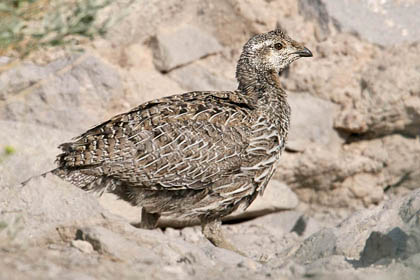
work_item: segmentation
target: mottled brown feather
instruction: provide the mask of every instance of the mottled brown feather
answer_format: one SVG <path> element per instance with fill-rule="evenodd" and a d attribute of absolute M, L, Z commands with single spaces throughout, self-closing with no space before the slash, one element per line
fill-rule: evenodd
<path fill-rule="evenodd" d="M 110 191 L 135 205 L 142 206 L 150 213 L 188 218 L 217 219 L 230 213 L 240 206 L 247 207 L 255 198 L 258 193 L 262 193 L 274 171 L 274 166 L 285 144 L 289 127 L 290 111 L 285 92 L 281 89 L 277 73 L 299 57 L 295 52 L 307 49 L 278 30 L 252 37 L 244 47 L 237 69 L 238 91 L 194 92 L 166 97 L 148 102 L 115 117 L 87 131 L 69 143 L 64 143 L 60 147 L 64 152 L 57 157 L 59 167 L 53 173 L 85 190 Z M 275 50 L 272 45 L 280 41 L 285 47 L 283 51 Z"/>

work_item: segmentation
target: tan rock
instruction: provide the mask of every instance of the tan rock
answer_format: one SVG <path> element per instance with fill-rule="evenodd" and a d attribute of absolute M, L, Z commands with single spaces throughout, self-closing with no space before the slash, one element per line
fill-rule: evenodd
<path fill-rule="evenodd" d="M 178 66 L 184 65 L 198 59 L 211 54 L 214 54 L 221 51 L 222 47 L 215 38 L 192 25 L 183 25 L 185 26 L 180 26 L 172 30 L 159 30 L 154 41 L 154 63 L 157 69 L 161 71 L 167 72 Z"/>
<path fill-rule="evenodd" d="M 80 250 L 81 252 L 89 254 L 93 252 L 94 251 L 93 246 L 89 242 L 82 240 L 72 240 L 71 242 L 71 246 L 76 248 Z"/>

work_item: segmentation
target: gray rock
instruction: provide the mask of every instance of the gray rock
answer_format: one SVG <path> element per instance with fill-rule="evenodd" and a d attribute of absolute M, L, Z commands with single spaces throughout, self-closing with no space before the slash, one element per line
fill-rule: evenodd
<path fill-rule="evenodd" d="M 175 69 L 169 73 L 169 77 L 175 81 L 183 88 L 188 91 L 193 91 L 202 90 L 209 91 L 232 90 L 236 89 L 237 85 L 236 81 L 227 79 L 216 72 L 210 70 L 199 62 L 195 62 L 186 66 Z"/>
<path fill-rule="evenodd" d="M 155 262 L 159 257 L 154 252 L 147 248 L 140 246 L 133 241 L 126 238 L 103 227 L 97 226 L 95 227 L 91 227 L 81 228 L 79 231 L 80 238 L 90 243 L 95 251 L 97 251 L 102 254 L 108 254 L 122 261 L 137 262 L 141 262 L 151 264 Z"/>
<path fill-rule="evenodd" d="M 110 100 L 122 93 L 122 85 L 118 73 L 111 67 L 107 65 L 98 58 L 85 54 L 86 55 L 72 56 L 58 59 L 44 66 L 36 65 L 30 62 L 25 62 L 18 66 L 0 73 L 0 99 L 3 103 L 0 109 L 0 118 L 6 120 L 24 121 L 34 123 L 38 123 L 67 130 L 81 131 L 103 119 Z"/>
<path fill-rule="evenodd" d="M 0 220 L 6 225 L 6 229 L 0 233 L 0 243 L 5 242 L 10 242 L 18 244 L 32 244 L 45 242 L 45 240 L 56 240 L 61 239 L 57 230 L 58 227 L 67 227 L 76 226 L 80 224 L 93 224 L 97 222 L 104 222 L 104 218 L 103 213 L 106 211 L 100 207 L 95 197 L 81 190 L 51 174 L 44 176 L 38 176 L 31 179 L 24 185 L 5 186 L 0 188 Z"/>
<path fill-rule="evenodd" d="M 314 219 L 306 215 L 300 215 L 299 219 L 296 221 L 292 229 L 291 228 L 291 232 L 296 232 L 299 236 L 303 236 L 305 238 L 320 230 L 320 224 Z"/>
<path fill-rule="evenodd" d="M 195 27 L 191 25 L 184 25 L 173 30 L 162 30 L 157 33 L 154 44 L 154 62 L 157 69 L 166 72 L 174 68 L 188 63 L 208 55 L 222 51 L 222 47 L 215 38 Z"/>
<path fill-rule="evenodd" d="M 368 266 L 377 262 L 385 258 L 396 258 L 400 252 L 397 251 L 402 251 L 406 249 L 407 235 L 400 228 L 396 227 L 386 235 L 380 232 L 373 231 L 370 235 L 362 252 L 361 251 L 360 261 L 364 266 Z"/>
<path fill-rule="evenodd" d="M 420 147 L 418 139 L 413 139 L 397 135 L 390 135 L 378 139 L 353 142 L 335 150 L 328 146 L 308 145 L 303 153 L 285 152 L 280 158 L 276 175 L 276 179 L 283 181 L 298 195 L 300 201 L 336 209 L 341 208 L 359 209 L 382 202 L 386 196 L 385 191 L 404 193 L 418 187 L 418 181 L 420 177 L 418 165 L 420 158 Z"/>
<path fill-rule="evenodd" d="M 384 205 L 368 210 L 357 212 L 339 225 L 337 233 L 341 237 L 337 243 L 337 252 L 345 255 L 350 258 L 358 259 L 360 254 L 365 263 L 370 263 L 375 262 L 384 257 L 403 257 L 405 258 L 412 254 L 417 253 L 419 249 L 417 241 L 419 237 L 416 223 L 409 222 L 416 218 L 415 214 L 411 219 L 402 219 L 401 216 L 406 217 L 411 215 L 406 213 L 420 213 L 419 204 L 415 202 L 420 199 L 420 190 L 415 190 L 404 197 L 386 202 Z M 377 246 L 383 247 L 384 251 L 378 250 Z M 413 246 L 407 246 L 409 239 Z M 407 204 L 411 210 L 407 212 Z"/>
<path fill-rule="evenodd" d="M 323 229 L 315 233 L 306 239 L 304 241 L 297 251 L 296 250 L 295 256 L 300 262 L 307 263 L 312 262 L 318 259 L 330 256 L 336 254 L 336 243 L 338 238 L 333 229 Z"/>
<path fill-rule="evenodd" d="M 367 1 L 369 0 L 353 1 L 319 0 L 315 1 L 307 0 L 300 0 L 299 5 L 301 13 L 307 18 L 312 19 L 316 19 L 324 32 L 328 31 L 330 22 L 339 30 L 346 32 L 354 32 L 359 34 L 362 38 L 377 44 L 385 46 L 399 44 L 403 42 L 414 42 L 420 40 L 420 32 L 417 27 L 420 23 L 418 12 L 420 9 L 420 1 Z"/>
<path fill-rule="evenodd" d="M 334 119 L 335 115 L 338 110 L 338 106 L 332 102 L 328 101 L 302 93 L 303 94 L 289 94 L 289 103 L 292 109 L 291 126 L 287 148 L 294 151 L 302 152 L 309 145 L 314 143 L 323 146 L 328 146 L 329 149 L 336 148 L 342 143 L 341 139 L 333 128 Z"/>
<path fill-rule="evenodd" d="M 11 121 L 4 121 L 0 120 L 0 175 L 0 187 L 8 185 L 16 185 L 33 176 L 46 172 L 55 168 L 55 156 L 61 152 L 57 148 L 58 145 L 72 138 L 74 134 L 68 131 L 56 129 L 41 125 Z M 13 148 L 13 153 L 6 155 L 5 152 L 6 147 Z"/>
<path fill-rule="evenodd" d="M 414 137 L 420 135 L 420 79 L 418 78 L 420 74 L 420 44 L 413 44 L 405 47 L 401 52 L 402 46 L 388 49 L 383 54 L 370 64 L 368 68 L 363 74 L 360 82 L 361 86 L 361 97 L 355 100 L 352 106 L 347 106 L 337 117 L 335 121 L 335 127 L 345 132 L 367 137 L 377 137 L 394 133 L 402 133 Z"/>
<path fill-rule="evenodd" d="M 118 72 L 96 58 L 86 63 L 74 57 L 57 60 L 44 66 L 25 62 L 14 69 L 2 68 L 0 76 L 0 117 L 21 122 L 0 122 L 0 278 L 11 279 L 231 279 L 417 279 L 419 274 L 419 196 L 416 190 L 401 200 L 401 195 L 419 187 L 418 96 L 418 45 L 401 45 L 397 48 L 382 49 L 361 39 L 350 34 L 334 32 L 343 12 L 331 13 L 327 5 L 320 9 L 319 4 L 348 5 L 350 14 L 362 5 L 380 6 L 411 5 L 418 1 L 338 1 L 299 1 L 313 11 L 300 11 L 317 19 L 324 17 L 320 25 L 305 21 L 298 15 L 295 1 L 206 1 L 151 0 L 136 3 L 121 23 L 117 23 L 107 38 L 106 48 L 94 41 L 95 52 L 114 64 Z M 117 211 L 123 218 L 114 216 L 96 203 L 96 198 L 50 177 L 31 180 L 32 189 L 22 190 L 13 187 L 16 183 L 54 167 L 55 147 L 90 126 L 115 114 L 115 105 L 121 111 L 153 98 L 182 92 L 181 86 L 188 90 L 229 89 L 239 49 L 251 34 L 271 29 L 278 19 L 289 32 L 300 37 L 315 54 L 313 59 L 296 63 L 281 79 L 291 97 L 293 116 L 291 138 L 287 151 L 282 155 L 275 179 L 283 182 L 293 190 L 285 189 L 286 195 L 273 195 L 274 200 L 264 206 L 269 209 L 278 203 L 289 203 L 297 200 L 283 199 L 296 192 L 303 203 L 293 211 L 278 212 L 244 222 L 223 225 L 226 237 L 238 248 L 248 253 L 251 259 L 213 247 L 202 235 L 199 227 L 148 231 L 132 227 L 124 217 L 138 222 L 140 209 L 111 202 L 108 209 Z M 194 22 L 195 33 L 212 34 L 227 47 L 221 54 L 209 55 L 220 50 L 220 45 L 211 51 L 201 45 L 200 56 L 169 69 L 169 74 L 162 74 L 155 69 L 148 38 L 158 33 L 171 33 L 189 22 Z M 83 253 L 80 244 L 93 247 L 89 242 L 79 239 L 82 235 L 91 242 L 100 244 L 98 251 Z M 337 105 L 341 106 L 334 124 L 347 144 L 342 144 L 331 124 Z M 399 40 L 392 30 L 400 28 L 396 24 L 389 33 L 379 32 L 375 36 L 393 36 Z M 183 46 L 176 51 L 190 57 L 194 52 Z M 337 227 L 335 221 L 351 212 L 355 212 Z M 13 147 L 16 152 L 3 157 L 6 145 Z M 308 92 L 311 96 L 299 95 L 303 99 L 295 101 L 294 93 Z M 376 19 L 372 17 L 357 20 L 362 24 Z M 65 127 L 66 131 L 45 128 Z M 295 139 L 307 141 L 293 145 Z M 0 58 L 0 64 L 7 63 L 7 59 Z M 26 125 L 23 121 L 42 124 Z M 119 8 L 119 3 L 113 3 L 113 8 Z M 388 27 L 372 26 L 377 30 Z M 104 199 L 104 205 L 111 201 Z"/>
<path fill-rule="evenodd" d="M 139 207 L 133 206 L 127 202 L 118 198 L 115 194 L 109 193 L 105 193 L 100 197 L 98 199 L 100 205 L 112 213 L 119 216 L 123 218 L 131 223 L 135 224 L 141 222 L 141 208 Z"/>
<path fill-rule="evenodd" d="M 318 36 L 318 39 L 325 40 L 330 33 L 331 26 L 333 24 L 325 4 L 324 4 L 322 0 L 315 0 L 311 1 L 303 0 L 298 0 L 299 13 L 303 15 L 305 19 L 315 20 L 318 24 L 315 34 Z"/>
<path fill-rule="evenodd" d="M 302 213 L 295 210 L 290 210 L 288 211 L 282 211 L 277 213 L 273 213 L 248 222 L 249 225 L 255 226 L 259 226 L 263 227 L 274 235 L 285 235 L 291 233 L 295 234 L 300 238 L 306 238 L 313 234 L 321 229 L 321 224 L 316 220 Z"/>

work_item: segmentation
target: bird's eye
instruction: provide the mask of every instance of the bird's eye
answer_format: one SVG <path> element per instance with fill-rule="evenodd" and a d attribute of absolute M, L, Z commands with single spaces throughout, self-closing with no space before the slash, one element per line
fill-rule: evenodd
<path fill-rule="evenodd" d="M 275 45 L 274 43 L 274 48 L 277 50 L 281 50 L 283 47 L 284 46 L 280 43 L 276 43 Z"/>

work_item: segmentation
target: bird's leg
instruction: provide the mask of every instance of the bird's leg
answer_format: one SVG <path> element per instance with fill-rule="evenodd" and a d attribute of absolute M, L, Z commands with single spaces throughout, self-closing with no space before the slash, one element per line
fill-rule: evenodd
<path fill-rule="evenodd" d="M 147 212 L 143 207 L 142 209 L 141 218 L 141 222 L 133 225 L 136 227 L 146 229 L 155 229 L 157 226 L 160 215 L 159 213 L 151 213 Z"/>
<path fill-rule="evenodd" d="M 224 238 L 221 227 L 221 221 L 219 220 L 215 220 L 211 221 L 202 221 L 202 232 L 205 237 L 214 245 L 217 247 L 226 249 L 237 253 L 243 256 L 247 256 L 245 254 L 236 248 Z"/>

